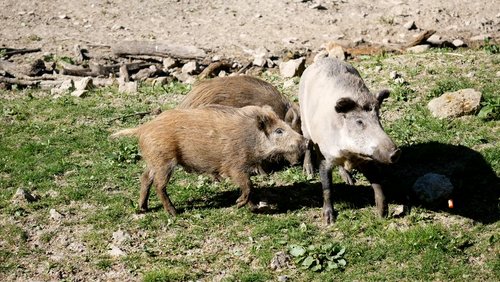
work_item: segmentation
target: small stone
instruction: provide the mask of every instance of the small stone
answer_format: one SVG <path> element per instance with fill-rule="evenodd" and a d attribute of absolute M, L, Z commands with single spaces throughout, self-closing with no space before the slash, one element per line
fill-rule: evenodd
<path fill-rule="evenodd" d="M 378 65 L 376 67 L 375 65 L 374 71 L 378 73 L 382 70 L 382 66 Z"/>
<path fill-rule="evenodd" d="M 132 239 L 131 238 L 131 236 L 127 233 L 121 230 L 119 230 L 115 232 L 114 231 L 112 235 L 113 241 L 114 244 L 121 245 L 124 241 Z"/>
<path fill-rule="evenodd" d="M 327 10 L 327 8 L 320 3 L 315 3 L 310 6 L 311 9 L 322 10 Z"/>
<path fill-rule="evenodd" d="M 430 49 L 430 45 L 428 44 L 422 44 L 424 45 L 419 45 L 408 48 L 405 50 L 411 53 L 421 53 L 425 52 Z"/>
<path fill-rule="evenodd" d="M 168 78 L 170 77 L 162 76 L 164 77 L 159 77 L 154 80 L 153 85 L 158 86 L 162 86 L 168 84 L 170 79 Z"/>
<path fill-rule="evenodd" d="M 182 67 L 181 72 L 184 74 L 193 75 L 191 74 L 196 74 L 199 70 L 199 66 L 197 62 L 195 61 L 191 61 L 187 63 Z"/>
<path fill-rule="evenodd" d="M 251 63 L 255 66 L 263 67 L 265 66 L 267 62 L 267 58 L 264 56 L 255 56 L 253 62 Z"/>
<path fill-rule="evenodd" d="M 344 48 L 340 45 L 333 42 L 328 42 L 330 43 L 326 44 L 325 48 L 328 53 L 328 56 L 332 58 L 336 58 L 343 61 L 346 59 L 346 56 Z"/>
<path fill-rule="evenodd" d="M 195 81 L 196 83 L 196 78 L 188 74 L 184 73 L 174 72 L 173 75 L 176 79 L 184 83 L 189 84 L 194 84 Z"/>
<path fill-rule="evenodd" d="M 121 78 L 118 79 L 119 83 L 119 87 L 118 91 L 121 93 L 137 93 L 138 91 L 138 84 L 136 81 L 126 82 Z"/>
<path fill-rule="evenodd" d="M 365 42 L 364 38 L 360 37 L 355 39 L 354 38 L 353 42 L 355 46 L 358 46 L 364 43 L 365 43 Z"/>
<path fill-rule="evenodd" d="M 62 14 L 58 16 L 60 20 L 61 19 L 69 19 L 69 17 L 67 16 L 68 15 Z"/>
<path fill-rule="evenodd" d="M 455 47 L 459 48 L 460 47 L 464 47 L 465 45 L 464 41 L 463 41 L 459 39 L 456 39 L 452 41 L 452 43 Z"/>
<path fill-rule="evenodd" d="M 449 92 L 445 93 L 439 97 L 433 99 L 428 103 L 428 107 L 434 117 L 441 118 L 450 118 L 473 114 L 480 108 L 480 103 L 482 95 L 481 93 L 473 89 L 463 89 L 453 92 Z"/>
<path fill-rule="evenodd" d="M 171 57 L 163 59 L 163 69 L 166 70 L 171 69 L 177 66 L 178 62 L 178 61 L 173 58 L 169 58 Z"/>
<path fill-rule="evenodd" d="M 428 204 L 435 203 L 440 200 L 447 199 L 451 194 L 454 188 L 451 182 L 448 177 L 439 174 L 433 173 L 427 173 L 416 180 L 412 188 L 413 191 L 420 200 Z"/>
<path fill-rule="evenodd" d="M 279 276 L 278 277 L 278 282 L 285 282 L 289 281 L 289 277 L 286 275 L 281 275 Z"/>
<path fill-rule="evenodd" d="M 93 81 L 91 77 L 86 77 L 78 81 L 74 82 L 74 86 L 76 90 L 89 90 L 94 87 L 93 82 Z"/>
<path fill-rule="evenodd" d="M 54 95 L 60 95 L 68 91 L 75 89 L 73 80 L 69 79 L 70 80 L 64 80 L 59 87 L 52 88 L 51 90 L 51 94 Z"/>
<path fill-rule="evenodd" d="M 392 71 L 389 73 L 389 77 L 394 80 L 395 80 L 395 79 L 400 77 L 400 73 L 399 75 L 396 71 Z"/>
<path fill-rule="evenodd" d="M 496 74 L 497 77 L 500 77 L 500 71 L 497 71 Z"/>
<path fill-rule="evenodd" d="M 111 244 L 111 248 L 108 252 L 109 255 L 113 257 L 117 257 L 124 256 L 126 253 L 120 249 L 120 248 L 116 246 Z"/>
<path fill-rule="evenodd" d="M 226 77 L 228 75 L 226 71 L 225 70 L 221 70 L 218 74 L 218 77 Z"/>
<path fill-rule="evenodd" d="M 57 221 L 61 220 L 64 216 L 60 213 L 54 209 L 50 209 L 49 211 L 50 219 L 56 221 Z"/>
<path fill-rule="evenodd" d="M 121 30 L 125 29 L 125 27 L 121 25 L 117 24 L 116 24 L 112 26 L 111 29 L 113 31 Z"/>
<path fill-rule="evenodd" d="M 439 45 L 443 44 L 444 41 L 441 36 L 437 35 L 438 34 L 434 34 L 430 36 L 426 41 L 431 44 L 435 45 Z"/>
<path fill-rule="evenodd" d="M 217 55 L 214 55 L 211 60 L 213 61 L 211 62 L 217 62 L 221 60 L 221 56 Z"/>
<path fill-rule="evenodd" d="M 290 60 L 286 62 L 281 62 L 279 66 L 280 72 L 281 75 L 285 78 L 289 78 L 302 75 L 302 74 L 305 69 L 305 59 L 306 58 L 302 57 L 294 60 Z"/>
<path fill-rule="evenodd" d="M 408 30 L 413 30 L 417 28 L 415 24 L 415 21 L 411 20 L 413 21 L 410 21 L 404 24 L 403 27 Z"/>
<path fill-rule="evenodd" d="M 11 199 L 12 203 L 16 204 L 25 203 L 29 203 L 33 202 L 37 200 L 37 198 L 23 189 L 22 188 L 18 188 L 16 192 Z"/>
<path fill-rule="evenodd" d="M 77 90 L 73 91 L 70 95 L 76 97 L 82 98 L 90 91 L 86 90 Z"/>

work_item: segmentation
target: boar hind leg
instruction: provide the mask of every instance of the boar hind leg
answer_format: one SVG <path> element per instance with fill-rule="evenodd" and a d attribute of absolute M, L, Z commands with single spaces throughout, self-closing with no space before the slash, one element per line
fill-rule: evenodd
<path fill-rule="evenodd" d="M 139 208 L 140 212 L 146 212 L 148 209 L 148 202 L 150 191 L 151 186 L 153 182 L 154 177 L 154 173 L 148 168 L 146 168 L 146 169 L 141 176 L 140 180 L 141 184 L 140 196 L 139 201 Z"/>
<path fill-rule="evenodd" d="M 252 183 L 250 179 L 249 175 L 236 171 L 231 173 L 231 178 L 234 183 L 239 186 L 241 190 L 241 194 L 239 198 L 236 200 L 237 206 L 239 208 L 245 205 L 248 205 L 251 211 L 256 211 L 257 209 L 256 205 L 253 203 L 252 198 Z"/>
<path fill-rule="evenodd" d="M 155 171 L 154 177 L 154 181 L 156 186 L 156 191 L 160 199 L 165 210 L 173 216 L 177 214 L 176 210 L 169 198 L 169 197 L 166 191 L 166 188 L 172 174 L 175 164 L 174 162 L 169 162 Z"/>
<path fill-rule="evenodd" d="M 332 167 L 334 166 L 325 160 L 322 160 L 319 169 L 320 177 L 322 185 L 323 193 L 323 219 L 326 224 L 331 224 L 335 219 L 336 213 L 332 205 L 331 196 L 333 184 L 332 183 Z"/>
<path fill-rule="evenodd" d="M 355 182 L 352 178 L 351 174 L 342 166 L 339 166 L 339 173 L 342 179 L 346 184 L 351 185 L 351 186 L 355 184 Z"/>

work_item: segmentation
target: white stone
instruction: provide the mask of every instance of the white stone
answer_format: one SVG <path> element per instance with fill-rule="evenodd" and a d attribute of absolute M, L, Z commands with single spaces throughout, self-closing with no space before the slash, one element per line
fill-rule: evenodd
<path fill-rule="evenodd" d="M 428 44 L 422 44 L 424 45 L 419 45 L 411 47 L 406 49 L 406 51 L 413 53 L 421 53 L 425 52 L 430 49 L 430 45 Z"/>
<path fill-rule="evenodd" d="M 465 45 L 464 41 L 463 41 L 459 39 L 456 39 L 452 41 L 452 43 L 455 47 L 459 48 L 457 47 L 464 47 Z"/>
<path fill-rule="evenodd" d="M 434 45 L 439 45 L 443 44 L 444 41 L 441 36 L 437 35 L 438 34 L 434 34 L 430 36 L 426 41 Z"/>
<path fill-rule="evenodd" d="M 118 257 L 126 255 L 126 253 L 120 249 L 120 248 L 114 245 L 111 245 L 111 250 L 108 251 L 108 254 L 113 257 Z"/>
<path fill-rule="evenodd" d="M 199 66 L 197 62 L 195 61 L 191 61 L 185 64 L 184 65 L 181 70 L 182 73 L 190 75 L 194 74 L 199 70 Z"/>
<path fill-rule="evenodd" d="M 305 69 L 305 59 L 306 58 L 302 57 L 294 60 L 290 60 L 286 62 L 281 62 L 279 66 L 280 72 L 281 75 L 285 78 L 289 78 L 302 75 L 302 74 Z"/>
<path fill-rule="evenodd" d="M 74 82 L 74 86 L 76 90 L 89 90 L 94 87 L 93 82 L 93 81 L 91 77 L 85 77 L 78 81 L 76 81 Z"/>
<path fill-rule="evenodd" d="M 431 113 L 434 117 L 441 118 L 449 118 L 456 117 L 473 114 L 480 108 L 480 102 L 482 97 L 481 93 L 473 89 L 462 89 L 457 91 L 445 93 L 439 97 L 433 99 L 428 103 L 428 107 Z"/>
<path fill-rule="evenodd" d="M 112 235 L 113 241 L 114 244 L 121 245 L 124 241 L 132 239 L 131 238 L 131 236 L 127 233 L 122 230 L 119 230 L 115 232 L 114 231 Z"/>
<path fill-rule="evenodd" d="M 70 93 L 71 96 L 76 97 L 82 98 L 90 91 L 86 90 L 76 90 Z"/>
<path fill-rule="evenodd" d="M 54 209 L 50 209 L 49 211 L 50 219 L 57 221 L 61 220 L 64 216 L 60 213 Z"/>
<path fill-rule="evenodd" d="M 412 20 L 408 22 L 403 25 L 404 28 L 408 30 L 412 30 L 417 28 L 415 24 L 415 21 Z"/>
<path fill-rule="evenodd" d="M 123 81 L 121 78 L 118 79 L 119 83 L 119 87 L 118 91 L 121 93 L 137 93 L 138 91 L 138 84 L 136 81 L 128 82 Z"/>

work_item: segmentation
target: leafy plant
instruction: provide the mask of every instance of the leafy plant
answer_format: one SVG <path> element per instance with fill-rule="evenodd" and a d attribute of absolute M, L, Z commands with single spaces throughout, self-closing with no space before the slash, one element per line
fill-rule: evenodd
<path fill-rule="evenodd" d="M 136 163 L 141 157 L 138 151 L 138 149 L 137 145 L 129 144 L 120 144 L 120 148 L 116 151 L 112 152 L 112 159 L 120 163 Z"/>
<path fill-rule="evenodd" d="M 325 271 L 330 271 L 336 269 L 343 270 L 347 264 L 347 262 L 343 257 L 345 253 L 345 248 L 337 244 L 329 243 L 320 246 L 310 245 L 306 247 L 299 245 L 289 245 L 289 252 L 295 259 L 296 264 L 300 265 L 304 269 L 309 269 L 316 272 Z"/>
<path fill-rule="evenodd" d="M 482 107 L 479 113 L 478 112 L 478 117 L 484 120 L 499 120 L 500 118 L 500 97 L 494 97 L 496 98 L 488 99 L 481 103 Z"/>
<path fill-rule="evenodd" d="M 489 38 L 485 38 L 483 47 L 481 48 L 484 50 L 488 53 L 492 54 L 496 54 L 500 53 L 500 45 L 496 44 L 492 44 L 490 39 Z"/>

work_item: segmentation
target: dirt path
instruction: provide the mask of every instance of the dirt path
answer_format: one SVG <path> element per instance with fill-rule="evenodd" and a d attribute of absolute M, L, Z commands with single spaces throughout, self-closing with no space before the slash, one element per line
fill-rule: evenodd
<path fill-rule="evenodd" d="M 368 42 L 384 44 L 398 44 L 406 42 L 422 30 L 433 29 L 444 39 L 452 40 L 458 38 L 466 41 L 475 36 L 488 34 L 495 39 L 500 38 L 500 2 L 488 0 L 467 1 L 453 0 L 446 1 L 424 0 L 420 1 L 392 0 L 373 1 L 363 0 L 344 0 L 319 2 L 303 0 L 274 1 L 260 0 L 249 1 L 237 0 L 214 0 L 210 1 L 194 0 L 162 1 L 158 0 L 58 1 L 47 0 L 27 1 L 3 0 L 0 12 L 0 46 L 17 48 L 26 47 L 41 47 L 43 52 L 50 52 L 62 55 L 69 54 L 76 43 L 83 45 L 110 45 L 123 40 L 160 40 L 193 45 L 210 50 L 214 53 L 227 56 L 246 56 L 254 49 L 264 47 L 276 53 L 285 48 L 317 50 L 323 43 L 335 40 L 351 44 L 355 42 Z M 409 29 L 411 21 L 415 21 L 415 28 Z"/>

